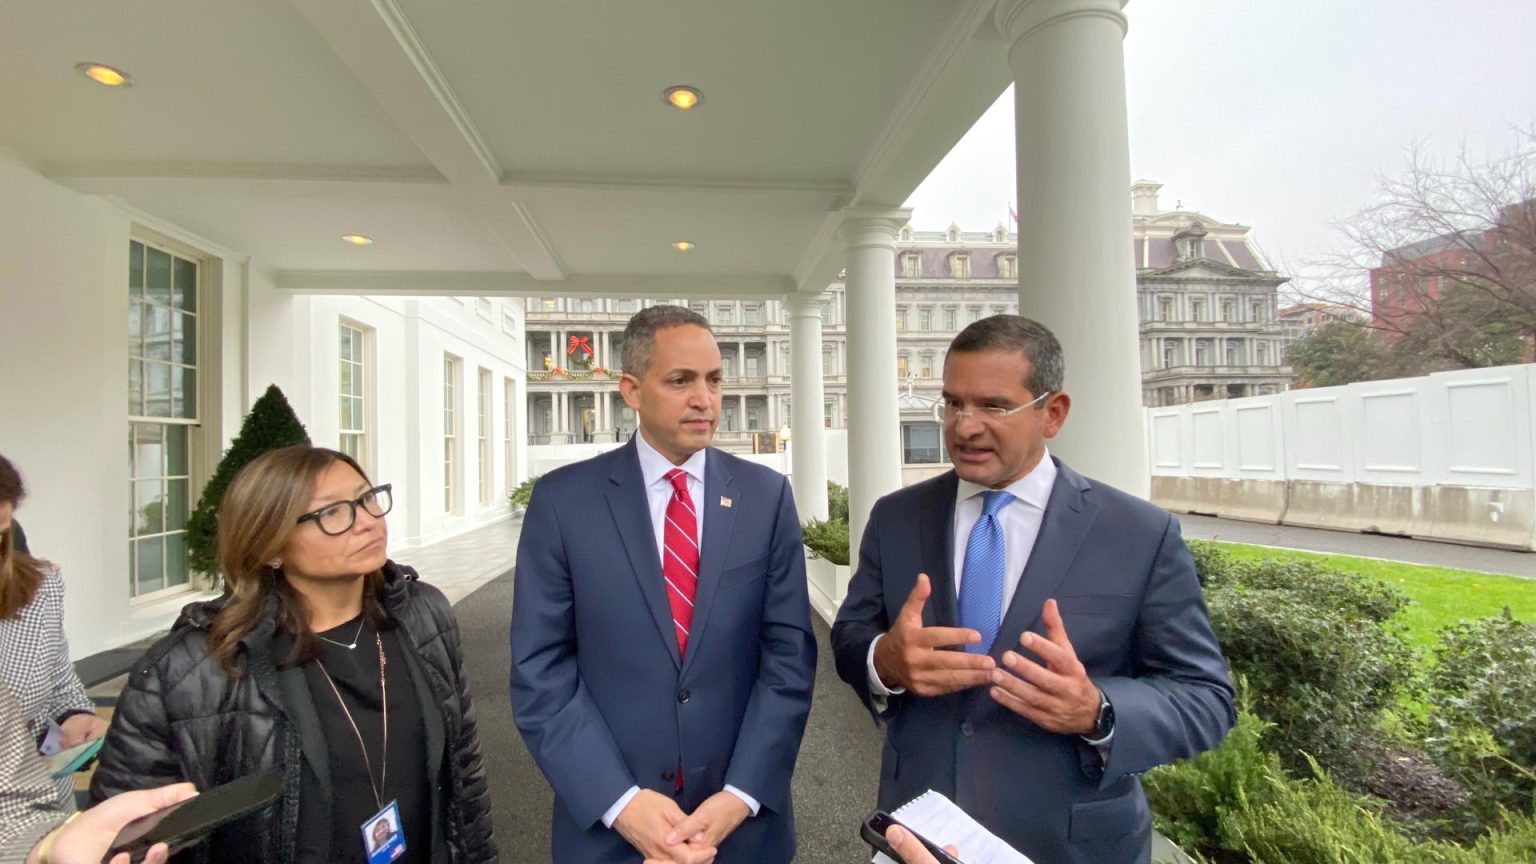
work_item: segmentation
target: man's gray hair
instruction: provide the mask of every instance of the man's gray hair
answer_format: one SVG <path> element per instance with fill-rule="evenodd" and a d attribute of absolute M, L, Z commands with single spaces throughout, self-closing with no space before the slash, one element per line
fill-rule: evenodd
<path fill-rule="evenodd" d="M 1064 376 L 1064 360 L 1060 343 L 1050 330 L 1038 322 L 1020 315 L 1000 314 L 975 321 L 960 332 L 950 345 L 949 352 L 1012 351 L 1022 352 L 1029 364 L 1029 372 L 1024 382 L 1025 387 L 1037 397 L 1047 392 L 1061 392 Z"/>
<path fill-rule="evenodd" d="M 655 351 L 655 336 L 658 331 L 678 326 L 689 325 L 698 326 L 712 333 L 708 320 L 698 313 L 683 307 L 674 305 L 656 305 L 644 309 L 632 316 L 626 325 L 623 335 L 622 358 L 622 371 L 638 378 L 643 377 L 651 362 Z"/>

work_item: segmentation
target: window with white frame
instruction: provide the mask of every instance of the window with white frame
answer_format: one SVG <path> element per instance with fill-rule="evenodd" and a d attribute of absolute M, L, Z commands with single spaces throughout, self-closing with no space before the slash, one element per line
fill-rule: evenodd
<path fill-rule="evenodd" d="M 457 406 L 460 359 L 445 353 L 443 377 L 443 408 L 444 512 L 450 514 L 457 512 L 459 461 L 458 455 L 460 428 Z"/>
<path fill-rule="evenodd" d="M 511 308 L 503 308 L 501 318 L 501 329 L 504 334 L 515 338 L 518 331 L 518 323 L 515 314 Z"/>
<path fill-rule="evenodd" d="M 478 370 L 478 420 L 477 453 L 479 473 L 479 504 L 483 507 L 491 507 L 493 499 L 492 447 L 491 443 L 492 427 L 492 373 L 483 367 Z"/>
<path fill-rule="evenodd" d="M 370 471 L 368 424 L 369 395 L 372 384 L 372 376 L 369 367 L 369 332 L 360 326 L 343 321 L 339 325 L 338 448 L 352 457 Z"/>
<path fill-rule="evenodd" d="M 733 325 L 735 320 L 734 311 L 734 306 L 731 304 L 720 304 L 716 306 L 716 323 L 723 325 Z"/>
<path fill-rule="evenodd" d="M 922 274 L 921 269 L 921 257 L 920 253 L 914 252 L 908 252 L 901 255 L 902 273 L 903 278 L 920 278 Z"/>
<path fill-rule="evenodd" d="M 967 310 L 967 323 L 974 323 L 980 320 L 982 312 L 982 306 L 969 306 Z"/>
<path fill-rule="evenodd" d="M 895 323 L 897 331 L 905 331 L 907 328 L 907 306 L 898 306 L 896 309 Z"/>
<path fill-rule="evenodd" d="M 944 329 L 947 331 L 953 331 L 958 329 L 958 309 L 954 306 L 948 306 L 944 308 Z"/>
<path fill-rule="evenodd" d="M 1233 339 L 1226 342 L 1225 358 L 1227 366 L 1237 366 L 1242 365 L 1242 344 L 1240 340 Z"/>
<path fill-rule="evenodd" d="M 836 366 L 836 351 L 832 346 L 824 345 L 822 353 L 822 366 L 824 375 L 834 375 L 838 374 Z"/>
<path fill-rule="evenodd" d="M 1173 299 L 1170 297 L 1160 297 L 1157 302 L 1159 310 L 1158 317 L 1160 321 L 1173 321 Z"/>
<path fill-rule="evenodd" d="M 898 353 L 897 358 L 897 375 L 898 379 L 906 379 L 908 372 L 908 353 L 904 351 Z"/>
<path fill-rule="evenodd" d="M 1191 320 L 1198 322 L 1205 320 L 1205 303 L 1203 298 L 1194 297 L 1190 298 Z"/>
<path fill-rule="evenodd" d="M 824 428 L 833 428 L 834 424 L 834 399 L 827 399 L 824 403 Z"/>
<path fill-rule="evenodd" d="M 1221 321 L 1235 321 L 1235 300 L 1231 298 L 1222 298 L 1220 302 L 1221 304 Z"/>
<path fill-rule="evenodd" d="M 516 466 L 515 435 L 518 400 L 515 381 L 511 378 L 504 378 L 503 456 L 505 488 L 509 491 L 515 488 L 518 484 L 516 480 Z"/>
<path fill-rule="evenodd" d="M 934 351 L 925 351 L 920 354 L 920 360 L 919 375 L 923 378 L 933 378 L 933 371 Z"/>
<path fill-rule="evenodd" d="M 746 325 L 759 325 L 761 317 L 761 307 L 758 303 L 743 304 L 743 323 Z"/>
<path fill-rule="evenodd" d="M 487 320 L 494 320 L 494 308 L 493 301 L 487 297 L 475 297 L 475 306 L 477 315 Z"/>
<path fill-rule="evenodd" d="M 918 309 L 919 330 L 924 331 L 928 331 L 932 330 L 932 308 L 928 306 L 923 306 Z"/>
<path fill-rule="evenodd" d="M 1163 358 L 1162 366 L 1165 368 L 1170 368 L 1177 365 L 1177 345 L 1172 342 L 1165 342 L 1163 349 Z"/>
<path fill-rule="evenodd" d="M 191 583 L 185 525 L 191 511 L 193 450 L 200 448 L 199 360 L 201 264 L 189 254 L 180 254 L 145 242 L 131 240 L 128 278 L 129 388 L 128 423 L 131 507 L 129 565 L 130 597 L 141 598 L 189 588 Z"/>
<path fill-rule="evenodd" d="M 1255 299 L 1251 301 L 1251 320 L 1255 322 L 1263 322 L 1265 319 L 1265 302 L 1261 299 Z"/>
<path fill-rule="evenodd" d="M 1016 255 L 1010 254 L 1002 254 L 997 257 L 997 269 L 999 278 L 1016 278 L 1017 274 Z"/>
<path fill-rule="evenodd" d="M 968 253 L 955 253 L 950 256 L 950 264 L 951 276 L 957 278 L 968 278 L 970 274 Z"/>

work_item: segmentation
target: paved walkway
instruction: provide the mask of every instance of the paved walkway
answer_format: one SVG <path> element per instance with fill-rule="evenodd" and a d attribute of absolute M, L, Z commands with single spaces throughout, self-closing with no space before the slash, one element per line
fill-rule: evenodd
<path fill-rule="evenodd" d="M 1513 575 L 1536 579 L 1536 553 L 1470 546 L 1385 535 L 1327 530 L 1249 522 L 1189 514 L 1176 514 L 1186 538 L 1216 540 L 1356 556 Z"/>

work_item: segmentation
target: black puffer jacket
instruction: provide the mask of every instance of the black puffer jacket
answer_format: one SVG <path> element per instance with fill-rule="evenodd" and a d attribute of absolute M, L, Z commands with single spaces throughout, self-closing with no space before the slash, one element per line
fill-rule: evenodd
<path fill-rule="evenodd" d="M 273 648 L 277 600 L 271 597 L 261 623 L 243 639 L 235 661 L 247 673 L 235 679 L 223 672 L 207 649 L 208 628 L 224 600 L 187 605 L 171 634 L 154 645 L 137 664 L 119 699 L 90 789 L 96 802 L 119 792 L 190 780 L 202 791 L 240 777 L 281 766 L 286 772 L 285 790 L 279 802 L 266 812 L 216 832 L 211 843 L 200 844 L 191 860 L 264 864 L 293 861 L 299 817 L 303 741 L 314 720 L 300 669 L 278 670 Z M 383 606 L 400 627 L 414 680 L 428 688 L 423 704 L 440 707 L 446 754 L 433 818 L 445 847 L 434 858 L 460 864 L 496 861 L 497 853 L 491 830 L 490 804 L 473 710 L 462 673 L 462 652 L 457 624 L 446 598 L 435 588 L 419 581 L 413 569 L 387 562 Z"/>

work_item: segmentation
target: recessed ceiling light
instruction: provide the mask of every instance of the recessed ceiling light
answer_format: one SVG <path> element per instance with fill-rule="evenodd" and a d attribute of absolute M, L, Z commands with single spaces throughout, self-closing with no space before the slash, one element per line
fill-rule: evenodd
<path fill-rule="evenodd" d="M 697 106 L 702 100 L 702 93 L 695 88 L 684 85 L 672 86 L 664 91 L 664 98 L 667 103 L 681 110 L 688 110 Z"/>
<path fill-rule="evenodd" d="M 369 236 L 358 234 L 344 234 L 341 239 L 345 242 L 354 245 L 361 246 L 370 245 L 374 242 Z"/>
<path fill-rule="evenodd" d="M 88 78 L 106 86 L 115 87 L 132 86 L 132 78 L 126 72 L 107 65 L 89 62 L 83 62 L 76 65 L 75 69 Z"/>
<path fill-rule="evenodd" d="M 693 249 L 697 246 L 694 242 L 686 240 L 679 240 L 671 243 L 672 248 L 677 251 L 685 252 Z"/>

